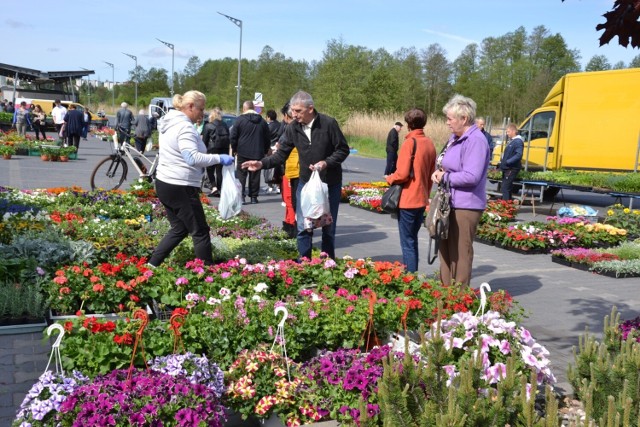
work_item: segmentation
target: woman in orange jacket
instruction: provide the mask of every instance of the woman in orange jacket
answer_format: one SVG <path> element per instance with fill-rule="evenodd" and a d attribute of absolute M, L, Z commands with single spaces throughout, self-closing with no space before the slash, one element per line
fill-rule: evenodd
<path fill-rule="evenodd" d="M 390 185 L 399 184 L 404 184 L 399 203 L 399 209 L 397 217 L 403 261 L 408 271 L 413 272 L 418 271 L 419 256 L 418 245 L 418 233 L 423 223 L 424 213 L 429 200 L 432 184 L 431 175 L 435 171 L 436 151 L 432 140 L 425 135 L 426 116 L 424 110 L 417 108 L 413 108 L 406 113 L 404 119 L 409 130 L 400 149 L 398 158 L 396 171 L 385 179 Z"/>

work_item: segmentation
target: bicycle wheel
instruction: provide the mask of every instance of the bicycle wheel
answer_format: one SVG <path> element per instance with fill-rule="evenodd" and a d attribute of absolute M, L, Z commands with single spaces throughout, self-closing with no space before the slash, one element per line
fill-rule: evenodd
<path fill-rule="evenodd" d="M 94 169 L 91 176 L 91 186 L 92 190 L 98 189 L 111 190 L 118 189 L 126 179 L 128 168 L 126 161 L 120 157 L 110 156 L 110 157 L 103 159 Z"/>

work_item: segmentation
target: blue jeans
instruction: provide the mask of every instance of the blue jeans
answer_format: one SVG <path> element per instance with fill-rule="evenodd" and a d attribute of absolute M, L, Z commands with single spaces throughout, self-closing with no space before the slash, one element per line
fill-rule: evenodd
<path fill-rule="evenodd" d="M 406 209 L 399 209 L 398 214 L 398 225 L 403 262 L 408 272 L 414 272 L 418 271 L 419 256 L 418 243 L 418 234 L 423 222 L 425 207 L 420 208 Z"/>
<path fill-rule="evenodd" d="M 328 186 L 330 210 L 333 219 L 333 223 L 327 226 L 322 227 L 322 240 L 321 251 L 327 253 L 330 258 L 335 259 L 335 233 L 341 194 L 342 184 L 334 184 Z M 296 217 L 298 234 L 297 235 L 297 244 L 300 258 L 311 258 L 313 230 L 309 231 L 305 230 L 303 222 L 304 220 L 301 210 L 301 192 L 306 182 L 300 180 L 297 187 L 296 194 Z"/>

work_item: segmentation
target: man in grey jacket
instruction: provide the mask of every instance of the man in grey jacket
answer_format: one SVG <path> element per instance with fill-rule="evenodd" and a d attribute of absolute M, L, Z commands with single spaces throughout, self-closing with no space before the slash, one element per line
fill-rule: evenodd
<path fill-rule="evenodd" d="M 235 122 L 231 130 L 230 137 L 231 145 L 233 153 L 237 155 L 237 165 L 236 174 L 242 185 L 243 204 L 247 193 L 246 187 L 247 175 L 249 178 L 249 188 L 248 192 L 251 199 L 251 204 L 258 203 L 258 196 L 260 188 L 260 175 L 259 171 L 249 171 L 241 167 L 242 163 L 251 160 L 258 160 L 264 157 L 270 149 L 270 131 L 267 123 L 254 109 L 254 105 L 252 101 L 245 101 L 243 104 L 243 113 Z"/>

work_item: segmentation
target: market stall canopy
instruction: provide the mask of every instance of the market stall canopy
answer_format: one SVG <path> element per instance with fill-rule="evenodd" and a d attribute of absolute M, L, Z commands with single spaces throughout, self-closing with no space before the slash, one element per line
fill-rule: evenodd
<path fill-rule="evenodd" d="M 80 78 L 96 73 L 92 70 L 66 71 L 53 71 L 45 72 L 28 68 L 5 64 L 0 63 L 0 76 L 3 76 L 13 78 L 17 78 L 22 81 L 28 82 L 39 83 L 53 82 L 58 83 L 66 82 L 71 78 Z"/>

